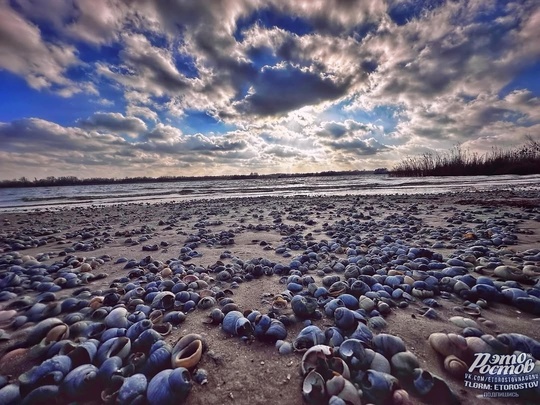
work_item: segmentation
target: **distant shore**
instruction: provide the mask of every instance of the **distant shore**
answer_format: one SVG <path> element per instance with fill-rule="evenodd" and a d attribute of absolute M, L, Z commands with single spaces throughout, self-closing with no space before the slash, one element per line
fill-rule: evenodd
<path fill-rule="evenodd" d="M 149 268 L 160 269 L 179 259 L 190 274 L 196 275 L 217 292 L 228 288 L 233 301 L 241 311 L 252 310 L 269 313 L 274 299 L 286 290 L 288 273 L 252 277 L 234 286 L 216 279 L 218 269 L 262 262 L 295 267 L 291 263 L 307 251 L 318 252 L 304 275 L 312 277 L 321 286 L 323 275 L 345 276 L 336 266 L 351 257 L 352 245 L 359 255 L 374 259 L 373 263 L 396 249 L 421 248 L 440 254 L 446 260 L 467 258 L 468 273 L 475 278 L 481 277 L 484 265 L 496 257 L 503 263 L 519 267 L 527 260 L 522 258 L 540 247 L 540 191 L 500 191 L 434 195 L 264 197 L 173 202 L 150 204 L 138 203 L 66 208 L 0 214 L 0 247 L 1 277 L 8 270 L 7 259 L 15 250 L 26 260 L 36 259 L 46 267 L 74 256 L 78 262 L 97 263 L 89 274 L 107 274 L 106 278 L 86 278 L 85 290 L 97 297 L 112 293 L 123 294 L 125 281 L 138 284 L 140 278 L 132 278 L 125 262 L 147 263 L 147 268 L 139 264 L 141 274 L 153 276 Z M 256 404 L 271 398 L 283 405 L 303 404 L 300 367 L 302 353 L 280 355 L 274 345 L 257 339 L 248 346 L 241 338 L 228 336 L 220 326 L 203 323 L 210 310 L 197 309 L 162 339 L 172 345 L 184 334 L 197 333 L 203 337 L 208 347 L 198 366 L 208 371 L 208 384 L 194 385 L 185 403 L 192 405 L 212 405 L 218 403 Z M 434 307 L 436 318 L 424 316 L 427 306 L 419 298 L 405 307 L 392 307 L 384 316 L 386 324 L 381 332 L 398 336 L 417 358 L 422 368 L 442 377 L 463 403 L 483 404 L 485 400 L 475 398 L 483 391 L 464 387 L 463 378 L 452 376 L 444 369 L 443 360 L 430 346 L 427 339 L 433 333 L 462 331 L 448 319 L 457 316 L 465 316 L 463 299 L 453 293 L 449 298 L 433 296 L 441 306 Z M 489 320 L 482 328 L 486 334 L 519 333 L 540 340 L 537 317 L 506 303 L 490 302 L 481 312 L 481 318 Z M 0 361 L 2 374 L 9 374 L 15 383 L 19 374 L 42 361 L 23 356 L 7 363 Z M 3 327 L 11 336 L 10 340 L 0 342 L 0 358 L 14 341 L 25 342 L 30 327 L 9 328 L 5 322 Z M 478 257 L 467 255 L 474 240 L 492 238 L 486 254 Z M 287 342 L 293 342 L 307 322 L 299 321 L 288 326 Z M 324 330 L 335 322 L 332 318 L 325 316 L 312 322 Z M 73 295 L 74 289 L 63 289 L 55 293 L 58 303 Z M 398 266 L 389 264 L 378 267 L 385 272 L 391 270 L 400 275 Z M 520 404 L 517 400 L 493 399 L 494 404 Z M 412 395 L 415 404 L 435 403 Z M 37 292 L 23 289 L 20 294 L 36 298 Z M 289 305 L 281 314 L 292 316 Z M 157 274 L 161 280 L 170 280 L 170 276 Z M 7 307 L 12 300 L 1 303 L 1 308 Z M 25 315 L 24 309 L 17 309 L 17 315 Z M 531 288 L 531 279 L 524 287 Z M 440 397 L 438 404 L 448 399 Z M 478 316 L 469 316 L 479 322 Z"/>

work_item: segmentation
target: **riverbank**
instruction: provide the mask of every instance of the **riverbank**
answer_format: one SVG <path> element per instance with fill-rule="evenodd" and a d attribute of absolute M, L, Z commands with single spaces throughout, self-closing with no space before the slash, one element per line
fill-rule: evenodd
<path fill-rule="evenodd" d="M 144 286 L 158 280 L 173 280 L 175 285 L 188 274 L 194 274 L 201 282 L 194 292 L 206 290 L 219 298 L 225 290 L 240 311 L 253 310 L 272 314 L 274 299 L 289 287 L 283 278 L 300 272 L 302 291 L 307 294 L 309 276 L 320 287 L 324 278 L 332 274 L 346 280 L 345 268 L 351 263 L 366 277 L 381 276 L 381 285 L 388 276 L 409 277 L 421 282 L 423 268 L 413 269 L 420 248 L 429 261 L 442 263 L 441 268 L 458 267 L 474 278 L 487 276 L 496 283 L 507 281 L 492 272 L 495 266 L 511 265 L 523 273 L 524 266 L 540 266 L 532 260 L 540 248 L 540 194 L 537 190 L 492 191 L 437 195 L 263 197 L 170 202 L 153 204 L 143 203 L 51 209 L 0 214 L 0 276 L 4 282 L 15 264 L 20 273 L 21 284 L 2 288 L 18 295 L 1 303 L 5 311 L 24 294 L 34 303 L 38 294 L 37 278 L 30 280 L 27 269 L 46 269 L 54 285 L 63 285 L 51 267 L 61 262 L 82 281 L 76 288 L 62 288 L 54 292 L 54 302 L 61 304 L 77 290 L 87 300 L 112 294 L 123 296 L 129 283 Z M 280 354 L 274 345 L 257 338 L 251 344 L 225 333 L 220 326 L 203 323 L 211 309 L 188 311 L 185 319 L 162 338 L 173 346 L 181 336 L 191 333 L 201 334 L 208 348 L 197 367 L 208 370 L 208 384 L 194 385 L 187 399 L 188 404 L 211 404 L 220 403 L 253 404 L 271 401 L 284 404 L 299 404 L 302 400 L 301 353 Z M 447 294 L 441 277 L 437 289 L 430 288 L 410 300 L 403 297 L 375 300 L 384 321 L 383 329 L 374 331 L 398 336 L 418 359 L 420 367 L 442 377 L 463 403 L 485 403 L 494 399 L 477 398 L 485 391 L 465 387 L 464 378 L 452 376 L 444 369 L 443 358 L 427 342 L 432 333 L 460 333 L 463 329 L 448 320 L 461 315 L 473 319 L 485 334 L 519 333 L 539 340 L 537 315 L 507 303 L 489 299 L 475 314 L 451 287 Z M 0 343 L 0 354 L 5 355 L 14 342 L 24 342 L 32 332 L 30 323 L 14 328 L 8 325 L 18 316 L 26 316 L 30 308 L 19 307 L 13 316 L 6 315 L 3 328 L 12 337 Z M 0 361 L 2 373 L 16 383 L 18 375 L 41 361 L 26 354 Z M 293 342 L 306 324 L 305 320 L 292 321 L 295 315 L 290 303 L 276 314 L 290 320 L 285 341 Z M 312 322 L 324 331 L 335 324 L 333 317 L 313 315 Z M 526 291 L 536 283 L 536 276 L 522 276 L 520 286 Z M 421 298 L 434 298 L 439 305 L 429 310 Z M 526 403 L 519 400 L 498 399 L 496 403 Z M 415 403 L 428 403 L 428 399 L 411 396 Z M 227 279 L 219 275 L 224 269 L 232 275 Z M 89 263 L 90 271 L 80 271 L 84 263 Z M 54 316 L 62 319 L 66 314 L 63 310 Z"/>

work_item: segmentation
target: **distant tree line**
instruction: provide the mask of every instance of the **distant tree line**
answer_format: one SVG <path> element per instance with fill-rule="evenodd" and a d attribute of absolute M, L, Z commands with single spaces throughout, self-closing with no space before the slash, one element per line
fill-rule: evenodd
<path fill-rule="evenodd" d="M 510 150 L 503 150 L 496 147 L 487 153 L 482 155 L 462 149 L 459 145 L 444 153 L 426 153 L 420 156 L 407 158 L 393 167 L 389 175 L 401 177 L 410 176 L 416 177 L 431 176 L 458 176 L 515 174 L 521 175 L 534 174 L 540 174 L 540 142 L 528 136 L 525 144 Z"/>
<path fill-rule="evenodd" d="M 21 187 L 39 187 L 62 186 L 87 185 L 129 184 L 142 183 L 167 182 L 188 181 L 232 180 L 254 179 L 257 178 L 267 179 L 309 177 L 326 176 L 355 175 L 360 175 L 373 173 L 372 171 L 358 170 L 350 171 L 328 171 L 309 173 L 283 173 L 262 175 L 257 173 L 217 176 L 172 176 L 150 177 L 146 176 L 140 177 L 112 178 L 101 178 L 99 177 L 80 179 L 75 176 L 65 176 L 57 177 L 51 176 L 41 179 L 28 180 L 25 176 L 18 179 L 0 181 L 0 188 Z"/>

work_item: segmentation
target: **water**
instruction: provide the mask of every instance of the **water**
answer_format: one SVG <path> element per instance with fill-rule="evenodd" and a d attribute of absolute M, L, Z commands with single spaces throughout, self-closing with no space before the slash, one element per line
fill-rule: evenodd
<path fill-rule="evenodd" d="M 86 186 L 12 188 L 0 189 L 0 211 L 11 211 L 38 208 L 68 207 L 136 202 L 150 202 L 181 201 L 185 200 L 266 196 L 320 195 L 429 194 L 453 192 L 524 188 L 531 187 L 536 189 L 540 187 L 540 175 L 519 176 L 515 175 L 487 176 L 405 178 L 401 177 L 396 178 L 385 175 L 344 175 L 336 176 L 281 178 L 263 178 L 236 180 L 188 181 Z"/>

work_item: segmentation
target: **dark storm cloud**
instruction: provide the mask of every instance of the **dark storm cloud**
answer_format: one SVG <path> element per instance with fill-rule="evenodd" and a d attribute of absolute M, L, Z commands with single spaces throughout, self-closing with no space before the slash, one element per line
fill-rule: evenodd
<path fill-rule="evenodd" d="M 292 66 L 264 69 L 254 84 L 252 93 L 247 95 L 242 102 L 238 103 L 237 108 L 241 113 L 245 113 L 263 116 L 277 115 L 309 105 L 315 105 L 323 101 L 335 99 L 345 94 L 347 87 L 347 83 L 339 84 L 334 82 L 330 79 L 311 72 L 306 72 Z"/>

